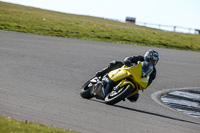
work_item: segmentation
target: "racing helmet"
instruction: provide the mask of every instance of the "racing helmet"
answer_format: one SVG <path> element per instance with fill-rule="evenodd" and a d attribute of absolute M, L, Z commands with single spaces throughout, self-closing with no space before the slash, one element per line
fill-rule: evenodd
<path fill-rule="evenodd" d="M 150 61 L 150 60 L 154 61 L 154 65 L 156 65 L 159 60 L 159 55 L 157 51 L 151 49 L 147 51 L 144 56 L 144 60 L 146 61 Z"/>

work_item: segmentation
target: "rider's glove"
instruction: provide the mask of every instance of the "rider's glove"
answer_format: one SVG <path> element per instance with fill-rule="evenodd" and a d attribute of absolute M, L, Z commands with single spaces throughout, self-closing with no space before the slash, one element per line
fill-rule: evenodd
<path fill-rule="evenodd" d="M 142 74 L 142 78 L 146 78 L 147 76 L 143 71 Z"/>

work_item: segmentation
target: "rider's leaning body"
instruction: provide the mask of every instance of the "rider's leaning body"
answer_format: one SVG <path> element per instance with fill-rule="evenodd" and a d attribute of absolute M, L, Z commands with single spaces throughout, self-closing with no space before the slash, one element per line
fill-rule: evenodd
<path fill-rule="evenodd" d="M 101 71 L 97 72 L 96 75 L 97 77 L 101 77 L 113 70 L 114 70 L 123 66 L 123 65 L 130 66 L 133 64 L 137 64 L 138 61 L 147 61 L 153 65 L 153 70 L 151 74 L 150 73 L 150 77 L 148 83 L 148 87 L 156 77 L 156 70 L 155 66 L 159 60 L 159 55 L 157 51 L 151 49 L 147 51 L 144 56 L 138 55 L 139 56 L 126 57 L 123 62 L 119 61 L 115 61 L 115 60 L 111 62 L 108 66 Z M 139 93 L 136 94 L 128 98 L 131 102 L 136 102 L 139 97 Z"/>

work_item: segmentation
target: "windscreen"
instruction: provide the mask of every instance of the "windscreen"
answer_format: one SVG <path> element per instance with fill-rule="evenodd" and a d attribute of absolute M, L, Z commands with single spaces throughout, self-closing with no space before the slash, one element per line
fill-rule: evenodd
<path fill-rule="evenodd" d="M 151 73 L 153 70 L 153 65 L 150 63 L 146 61 L 144 61 L 140 64 L 142 64 L 142 77 L 147 77 L 150 73 L 151 75 Z"/>

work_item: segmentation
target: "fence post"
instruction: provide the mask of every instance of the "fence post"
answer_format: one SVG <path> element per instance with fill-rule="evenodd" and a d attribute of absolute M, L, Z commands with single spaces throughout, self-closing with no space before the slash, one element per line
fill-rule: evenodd
<path fill-rule="evenodd" d="M 174 32 L 176 32 L 176 26 L 174 26 Z"/>

